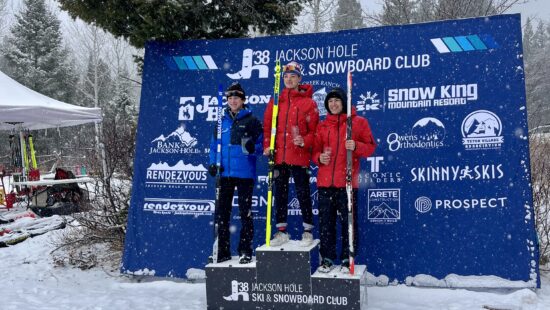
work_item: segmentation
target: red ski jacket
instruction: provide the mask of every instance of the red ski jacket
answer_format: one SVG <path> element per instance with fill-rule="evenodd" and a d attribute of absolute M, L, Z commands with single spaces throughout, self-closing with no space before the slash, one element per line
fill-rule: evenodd
<path fill-rule="evenodd" d="M 334 187 L 341 188 L 346 186 L 347 151 L 345 147 L 346 133 L 346 114 L 341 114 L 337 115 L 327 114 L 327 118 L 318 125 L 313 155 L 313 160 L 319 167 L 317 178 L 317 187 Z M 358 177 L 360 165 L 359 161 L 360 157 L 367 157 L 373 154 L 376 147 L 376 143 L 372 135 L 368 122 L 365 118 L 356 115 L 356 110 L 352 106 L 352 138 L 355 142 L 356 147 L 352 154 L 352 184 L 353 188 L 358 188 Z M 331 151 L 331 159 L 327 166 L 319 162 L 320 154 L 324 151 L 326 147 L 330 147 Z"/>
<path fill-rule="evenodd" d="M 312 85 L 300 85 L 298 91 L 292 89 L 284 88 L 281 93 L 279 98 L 275 148 L 275 163 L 280 164 L 284 163 L 297 166 L 308 167 L 310 162 L 312 149 L 314 144 L 315 133 L 319 120 L 319 114 L 316 103 L 312 98 L 313 90 Z M 264 149 L 269 148 L 271 133 L 271 129 L 273 106 L 273 99 L 271 99 L 264 114 L 264 140 L 263 145 Z M 304 147 L 298 146 L 293 144 L 293 131 L 298 131 L 300 135 L 304 138 Z"/>

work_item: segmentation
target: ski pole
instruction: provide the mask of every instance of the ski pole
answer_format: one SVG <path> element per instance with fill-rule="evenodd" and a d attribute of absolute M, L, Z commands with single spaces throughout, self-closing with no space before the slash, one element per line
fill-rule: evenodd
<path fill-rule="evenodd" d="M 350 274 L 353 275 L 354 273 L 354 238 L 353 215 L 353 199 L 352 176 L 352 150 L 347 149 L 347 154 L 346 182 L 347 203 L 348 211 L 348 226 L 349 254 Z M 346 140 L 352 140 L 352 120 L 351 116 L 352 84 L 352 78 L 351 71 L 348 71 L 347 78 L 347 121 Z"/>
<path fill-rule="evenodd" d="M 275 144 L 277 125 L 278 109 L 278 105 L 280 89 L 280 79 L 281 71 L 280 60 L 276 60 L 275 72 L 274 93 L 271 127 L 271 131 L 269 149 L 269 157 L 268 161 L 269 165 L 268 182 L 267 204 L 266 219 L 266 244 L 269 248 L 270 245 L 271 231 L 271 213 L 273 198 L 273 176 L 275 160 Z"/>

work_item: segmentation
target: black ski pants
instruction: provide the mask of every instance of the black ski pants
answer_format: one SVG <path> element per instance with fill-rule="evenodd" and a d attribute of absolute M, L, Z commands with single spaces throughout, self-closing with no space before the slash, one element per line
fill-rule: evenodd
<path fill-rule="evenodd" d="M 231 219 L 232 203 L 235 187 L 237 188 L 238 198 L 239 213 L 241 220 L 240 240 L 238 248 L 239 255 L 245 254 L 252 257 L 252 242 L 254 233 L 253 220 L 253 216 L 251 211 L 254 180 L 246 178 L 222 177 L 220 180 L 220 195 L 219 206 L 216 212 L 216 223 L 218 226 L 218 257 L 222 258 L 231 256 L 230 247 L 230 233 L 229 228 Z"/>
<path fill-rule="evenodd" d="M 293 165 L 281 164 L 283 165 L 275 165 L 274 170 L 275 199 L 276 213 L 276 219 L 278 228 L 287 226 L 288 206 L 288 188 L 290 175 L 292 174 L 295 184 L 295 188 L 302 215 L 303 225 L 306 230 L 311 230 L 313 226 L 312 199 L 311 199 L 308 167 L 297 166 Z"/>
<path fill-rule="evenodd" d="M 342 243 L 340 260 L 349 258 L 348 210 L 347 205 L 348 200 L 345 188 L 325 187 L 320 187 L 318 190 L 319 216 L 320 236 L 320 253 L 323 258 L 328 258 L 334 261 L 336 258 L 336 227 L 338 215 L 340 215 L 341 235 Z M 353 217 L 354 245 L 355 252 L 357 252 L 357 225 L 357 210 L 358 193 L 357 189 L 353 189 Z"/>

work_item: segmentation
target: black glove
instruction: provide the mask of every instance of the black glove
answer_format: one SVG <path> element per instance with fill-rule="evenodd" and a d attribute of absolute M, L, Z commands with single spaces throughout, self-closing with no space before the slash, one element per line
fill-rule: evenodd
<path fill-rule="evenodd" d="M 245 148 L 249 154 L 254 154 L 255 152 L 255 144 L 253 140 L 251 139 L 249 139 L 245 144 Z"/>
<path fill-rule="evenodd" d="M 217 174 L 217 165 L 215 164 L 211 164 L 208 169 L 209 174 L 213 177 L 215 177 Z M 220 166 L 220 174 L 224 171 L 223 166 Z"/>

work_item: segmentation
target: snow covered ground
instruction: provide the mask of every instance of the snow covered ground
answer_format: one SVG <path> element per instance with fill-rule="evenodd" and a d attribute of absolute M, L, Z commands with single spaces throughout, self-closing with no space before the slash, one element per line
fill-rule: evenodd
<path fill-rule="evenodd" d="M 83 271 L 79 269 L 63 267 L 55 267 L 49 254 L 54 248 L 51 242 L 57 231 L 52 231 L 43 235 L 29 239 L 22 243 L 6 248 L 0 248 L 0 308 L 4 310 L 13 309 L 21 310 L 40 309 L 130 309 L 135 310 L 148 309 L 206 309 L 205 283 L 187 283 L 180 281 L 156 279 L 139 282 L 112 271 L 99 268 Z M 404 285 L 368 288 L 368 309 L 373 310 L 419 309 L 428 310 L 490 309 L 531 310 L 550 309 L 550 273 L 542 276 L 542 288 L 535 292 L 529 289 L 509 290 L 478 290 L 408 287 Z"/>

